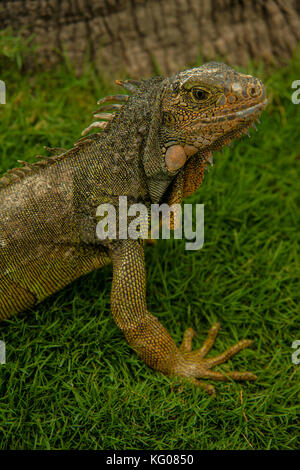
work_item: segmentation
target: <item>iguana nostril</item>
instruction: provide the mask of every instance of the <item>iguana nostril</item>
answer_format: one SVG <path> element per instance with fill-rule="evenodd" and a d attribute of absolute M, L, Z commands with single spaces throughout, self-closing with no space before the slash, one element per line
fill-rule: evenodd
<path fill-rule="evenodd" d="M 249 93 L 251 97 L 255 97 L 259 95 L 259 89 L 254 87 L 251 87 L 249 91 Z"/>

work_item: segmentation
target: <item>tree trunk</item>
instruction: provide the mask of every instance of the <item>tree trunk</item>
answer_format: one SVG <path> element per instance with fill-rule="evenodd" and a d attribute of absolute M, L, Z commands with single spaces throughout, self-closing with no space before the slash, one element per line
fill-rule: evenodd
<path fill-rule="evenodd" d="M 247 65 L 250 59 L 266 62 L 279 62 L 291 56 L 300 38 L 300 2 L 296 0 L 96 0 L 18 0 L 16 1 L 2 1 L 0 5 L 0 24 L 2 29 L 10 26 L 17 35 L 21 30 L 24 35 L 35 33 L 35 40 L 38 45 L 38 59 L 41 63 L 51 65 L 61 60 L 61 52 L 65 52 L 77 71 L 81 71 L 87 52 L 99 70 L 105 73 L 126 73 L 133 77 L 148 76 L 158 71 L 168 75 L 196 62 L 200 56 L 202 61 L 220 59 L 232 65 Z"/>

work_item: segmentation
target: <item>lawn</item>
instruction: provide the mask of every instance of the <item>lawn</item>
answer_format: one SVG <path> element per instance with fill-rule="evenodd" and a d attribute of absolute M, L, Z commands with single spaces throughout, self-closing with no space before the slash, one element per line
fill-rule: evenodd
<path fill-rule="evenodd" d="M 217 397 L 208 396 L 203 390 L 164 376 L 149 369 L 130 348 L 110 315 L 110 292 L 112 272 L 109 266 L 80 279 L 34 308 L 0 324 L 0 339 L 6 342 L 7 362 L 0 365 L 0 449 L 218 449 L 300 449 L 300 368 L 292 362 L 292 342 L 300 339 L 299 292 L 300 184 L 300 106 L 292 103 L 292 82 L 300 77 L 299 55 L 280 69 L 249 66 L 248 72 L 257 74 L 266 84 L 271 103 L 262 116 L 258 131 L 251 130 L 251 139 L 246 136 L 214 155 L 214 165 L 207 174 L 200 189 L 186 201 L 205 204 L 205 242 L 201 251 L 185 251 L 185 240 L 162 240 L 153 246 L 145 246 L 147 273 L 147 295 L 149 310 L 157 316 L 179 345 L 184 329 L 192 326 L 198 333 L 193 345 L 199 348 L 211 324 L 220 320 L 222 327 L 210 355 L 218 354 L 241 338 L 253 338 L 255 347 L 243 351 L 215 370 L 249 370 L 259 376 L 255 383 L 215 383 Z M 97 99 L 116 91 L 116 87 L 87 64 L 81 77 L 77 78 L 68 62 L 50 71 L 37 68 L 29 73 L 21 64 L 29 46 L 3 33 L 0 37 L 0 78 L 6 82 L 8 103 L 0 106 L 0 168 L 4 171 L 16 164 L 17 159 L 35 161 L 34 156 L 45 153 L 43 146 L 70 148 L 80 136 L 81 130 L 91 122 Z"/>

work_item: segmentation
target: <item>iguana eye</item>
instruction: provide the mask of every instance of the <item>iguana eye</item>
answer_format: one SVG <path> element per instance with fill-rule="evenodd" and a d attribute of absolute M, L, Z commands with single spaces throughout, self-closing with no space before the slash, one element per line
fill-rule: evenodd
<path fill-rule="evenodd" d="M 209 94 L 206 90 L 199 88 L 193 88 L 192 91 L 193 98 L 198 101 L 203 101 L 207 99 L 209 95 Z"/>

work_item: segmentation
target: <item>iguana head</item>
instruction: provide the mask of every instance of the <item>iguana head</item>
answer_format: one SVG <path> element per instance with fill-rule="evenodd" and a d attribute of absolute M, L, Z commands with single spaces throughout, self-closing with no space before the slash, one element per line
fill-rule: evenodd
<path fill-rule="evenodd" d="M 160 161 L 146 152 L 145 163 L 146 172 L 150 180 L 149 184 L 155 200 L 161 200 L 161 195 L 157 189 L 159 185 L 163 191 L 163 179 L 169 188 L 163 198 L 169 202 L 181 202 L 182 198 L 193 192 L 201 183 L 206 162 L 211 160 L 212 152 L 219 149 L 244 133 L 248 133 L 248 127 L 253 126 L 267 103 L 265 88 L 260 80 L 250 75 L 238 73 L 232 68 L 222 63 L 210 62 L 199 67 L 183 71 L 164 81 L 164 88 L 159 99 L 160 114 L 161 118 L 159 134 Z M 169 184 L 170 179 L 174 182 Z"/>
<path fill-rule="evenodd" d="M 162 132 L 165 142 L 165 146 L 169 147 L 175 142 L 183 146 L 184 151 L 187 157 L 202 149 L 207 148 L 220 139 L 220 148 L 226 137 L 231 140 L 252 125 L 266 105 L 266 95 L 264 87 L 260 80 L 249 75 L 239 73 L 227 65 L 211 62 L 200 67 L 184 71 L 169 79 L 169 85 L 166 89 L 162 102 L 163 120 L 163 127 Z M 167 157 L 166 164 L 172 170 L 176 163 Z"/>

